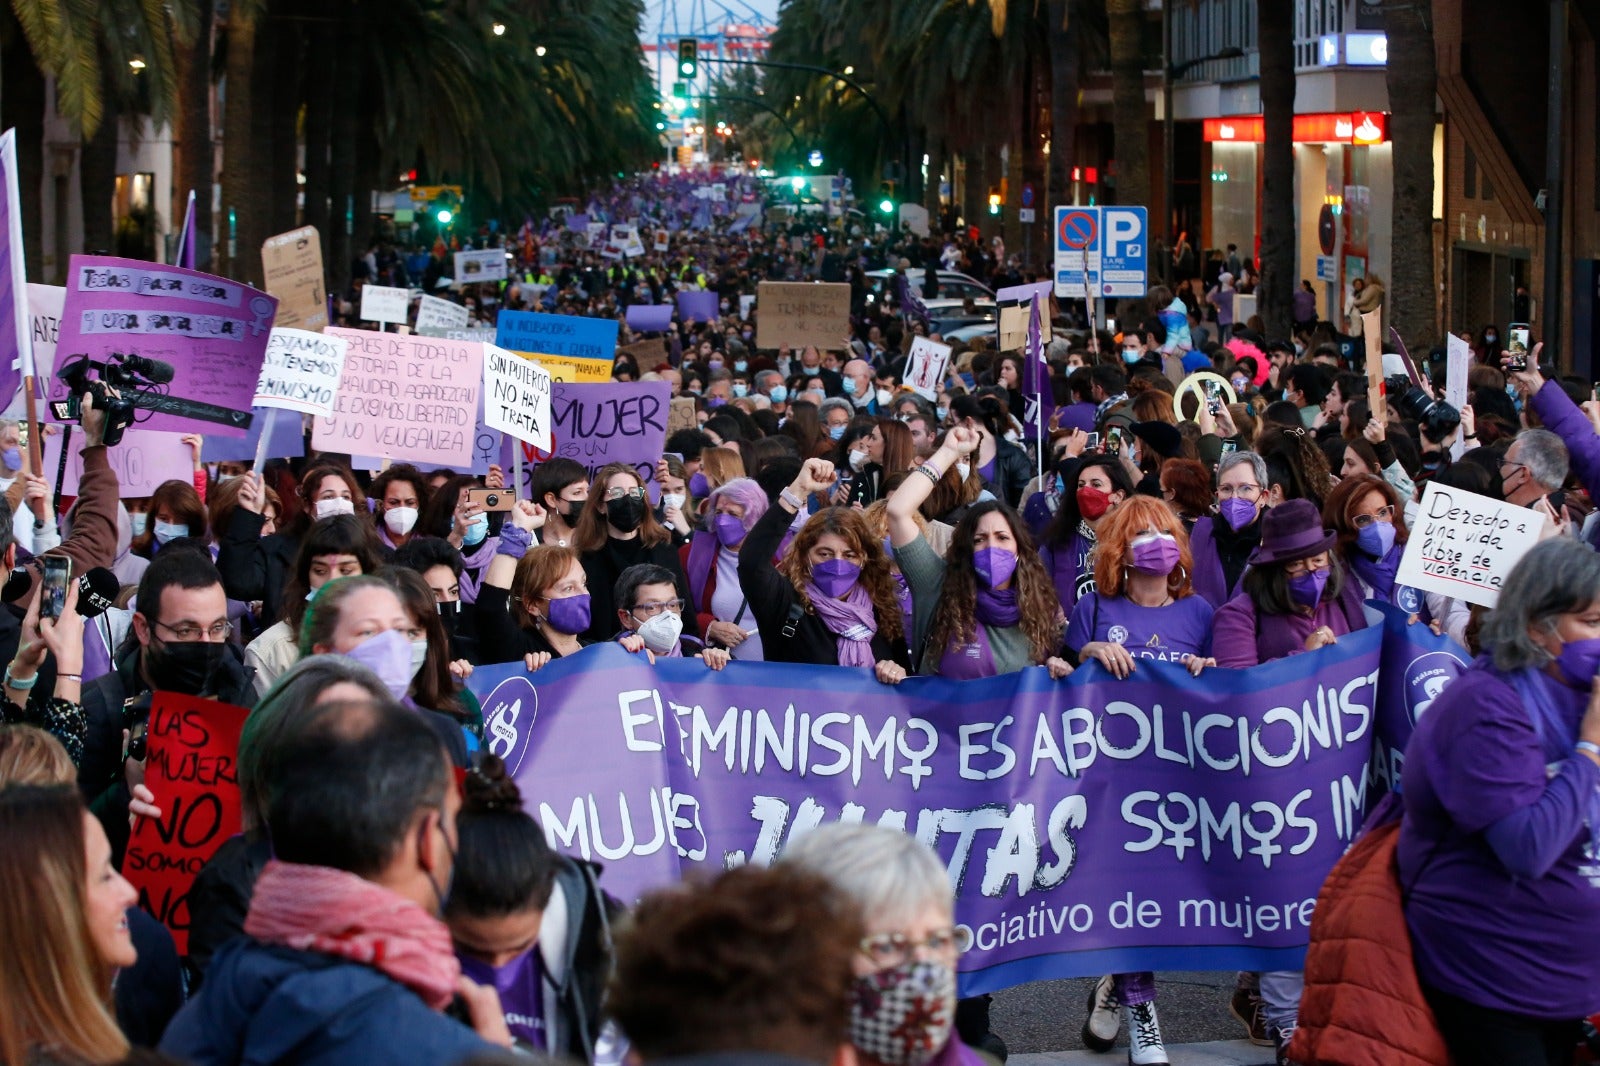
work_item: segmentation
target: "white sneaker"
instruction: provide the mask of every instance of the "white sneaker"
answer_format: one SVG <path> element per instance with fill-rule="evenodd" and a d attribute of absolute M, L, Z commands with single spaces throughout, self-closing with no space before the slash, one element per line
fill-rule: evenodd
<path fill-rule="evenodd" d="M 1130 1040 L 1129 1051 L 1129 1066 L 1169 1066 L 1160 1031 L 1155 1004 L 1151 1002 L 1122 1008 L 1127 1020 Z"/>
<path fill-rule="evenodd" d="M 1088 1015 L 1082 1029 L 1081 1036 L 1086 1047 L 1097 1052 L 1108 1052 L 1114 1045 L 1121 1026 L 1120 1005 L 1114 993 L 1115 984 L 1113 975 L 1106 975 L 1101 977 L 1092 990 L 1087 1005 Z"/>

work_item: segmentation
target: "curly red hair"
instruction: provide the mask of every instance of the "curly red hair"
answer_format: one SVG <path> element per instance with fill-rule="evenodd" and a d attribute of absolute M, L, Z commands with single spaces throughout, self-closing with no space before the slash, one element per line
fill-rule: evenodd
<path fill-rule="evenodd" d="M 1180 552 L 1178 565 L 1168 577 L 1168 589 L 1175 601 L 1193 594 L 1191 575 L 1193 560 L 1187 533 L 1178 517 L 1162 500 L 1135 494 L 1110 511 L 1096 529 L 1095 570 L 1096 587 L 1101 596 L 1120 597 L 1126 594 L 1126 575 L 1131 566 L 1131 543 L 1141 531 L 1150 528 L 1170 534 L 1176 539 Z"/>

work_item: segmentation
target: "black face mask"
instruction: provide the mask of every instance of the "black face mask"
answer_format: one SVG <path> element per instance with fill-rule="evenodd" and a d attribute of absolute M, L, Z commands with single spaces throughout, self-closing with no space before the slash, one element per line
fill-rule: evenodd
<path fill-rule="evenodd" d="M 639 523 L 643 522 L 645 502 L 636 496 L 622 496 L 617 499 L 606 501 L 606 521 L 620 533 L 630 533 L 639 528 Z"/>
<path fill-rule="evenodd" d="M 165 642 L 156 638 L 145 648 L 144 669 L 153 689 L 197 695 L 214 693 L 225 653 L 225 642 L 190 641 L 186 642 Z"/>
<path fill-rule="evenodd" d="M 436 604 L 441 623 L 447 635 L 453 637 L 458 626 L 461 605 L 459 601 L 440 602 Z"/>

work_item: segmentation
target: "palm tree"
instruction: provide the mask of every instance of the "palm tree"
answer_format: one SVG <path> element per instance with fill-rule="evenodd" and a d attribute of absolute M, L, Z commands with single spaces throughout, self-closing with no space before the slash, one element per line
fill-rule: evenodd
<path fill-rule="evenodd" d="M 1143 0 L 1106 0 L 1111 65 L 1117 175 L 1116 187 L 1118 203 L 1136 205 L 1149 204 L 1149 119 L 1144 88 L 1145 59 L 1143 45 L 1145 14 Z"/>
<path fill-rule="evenodd" d="M 1292 334 L 1292 300 L 1296 282 L 1294 215 L 1294 161 L 1292 140 L 1295 90 L 1292 6 L 1285 3 L 1258 3 L 1257 35 L 1260 69 L 1260 90 L 1264 119 L 1261 252 L 1261 276 L 1258 288 L 1258 309 L 1270 339 L 1288 339 Z"/>
<path fill-rule="evenodd" d="M 1390 126 L 1394 179 L 1392 246 L 1398 253 L 1391 257 L 1389 297 L 1390 321 L 1407 344 L 1421 351 L 1436 335 L 1437 313 L 1432 224 L 1436 72 L 1435 45 L 1429 17 L 1408 0 L 1403 5 L 1390 0 L 1383 8 L 1390 56 L 1386 74 L 1391 111 Z"/>

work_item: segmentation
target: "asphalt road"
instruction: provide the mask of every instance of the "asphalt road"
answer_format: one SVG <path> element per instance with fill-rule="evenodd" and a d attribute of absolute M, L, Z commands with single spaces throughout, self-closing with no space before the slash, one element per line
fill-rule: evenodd
<path fill-rule="evenodd" d="M 995 994 L 990 1024 L 1014 1055 L 1083 1049 L 1080 1031 L 1086 1016 L 1086 1001 L 1094 982 L 1089 979 L 1031 983 Z M 1157 973 L 1157 1008 L 1166 1045 L 1240 1039 L 1245 1036 L 1243 1028 L 1230 1014 L 1227 1006 L 1235 984 L 1235 971 Z M 1126 1051 L 1116 1050 L 1103 1056 L 1108 1065 L 1126 1062 Z M 1273 1063 L 1273 1049 L 1262 1048 L 1256 1062 Z M 1126 1047 L 1126 1029 L 1119 1038 L 1118 1048 Z"/>

